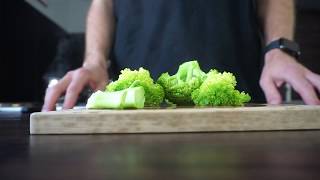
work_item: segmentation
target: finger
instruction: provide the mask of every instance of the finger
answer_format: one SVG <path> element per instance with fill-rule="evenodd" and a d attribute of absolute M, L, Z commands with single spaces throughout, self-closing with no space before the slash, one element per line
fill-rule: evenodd
<path fill-rule="evenodd" d="M 104 81 L 100 83 L 99 82 L 95 90 L 100 90 L 104 91 L 106 87 L 107 83 Z"/>
<path fill-rule="evenodd" d="M 88 82 L 89 78 L 89 73 L 84 70 L 80 70 L 75 72 L 71 82 L 67 90 L 63 107 L 64 109 L 68 109 L 72 108 L 76 104 L 78 97 L 80 93 Z"/>
<path fill-rule="evenodd" d="M 320 102 L 316 94 L 315 90 L 310 82 L 303 76 L 293 76 L 292 78 L 288 79 L 288 81 L 292 86 L 294 90 L 298 93 L 306 104 L 311 105 L 319 105 L 320 103 Z"/>
<path fill-rule="evenodd" d="M 273 79 L 266 78 L 260 81 L 260 85 L 262 89 L 263 90 L 266 97 L 268 103 L 271 104 L 280 104 L 282 100 L 281 97 L 281 96 L 277 88 L 275 83 L 271 80 Z"/>
<path fill-rule="evenodd" d="M 55 85 L 54 86 L 47 89 L 45 97 L 44 104 L 42 108 L 42 111 L 48 111 L 55 110 L 55 105 L 58 99 L 61 95 L 67 88 L 71 81 L 72 77 L 72 72 L 69 72 Z"/>
<path fill-rule="evenodd" d="M 311 83 L 314 87 L 316 87 L 319 93 L 320 93 L 320 75 L 319 75 L 311 72 L 307 74 L 306 77 Z"/>
<path fill-rule="evenodd" d="M 275 83 L 278 88 L 279 88 L 283 85 L 284 81 L 276 81 Z"/>
<path fill-rule="evenodd" d="M 103 81 L 97 83 L 93 82 L 89 82 L 90 84 L 90 88 L 91 86 L 92 90 L 96 91 L 99 90 L 104 91 L 106 87 L 107 84 L 106 81 L 103 80 Z"/>

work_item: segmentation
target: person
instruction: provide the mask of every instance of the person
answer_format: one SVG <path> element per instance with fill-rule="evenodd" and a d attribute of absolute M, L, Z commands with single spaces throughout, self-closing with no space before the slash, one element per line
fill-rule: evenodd
<path fill-rule="evenodd" d="M 271 48 L 264 54 L 262 50 L 264 46 L 278 43 L 282 40 L 286 40 L 289 45 L 295 45 L 293 40 L 295 23 L 294 0 L 243 0 L 239 1 L 229 0 L 174 0 L 170 1 L 158 0 L 93 0 L 88 13 L 87 23 L 85 56 L 83 66 L 66 74 L 56 85 L 47 89 L 43 107 L 43 111 L 54 110 L 57 99 L 65 92 L 65 99 L 63 108 L 68 109 L 73 107 L 77 101 L 78 95 L 87 84 L 94 90 L 104 89 L 110 78 L 110 70 L 117 72 L 126 67 L 134 69 L 144 67 L 150 71 L 154 79 L 162 72 L 175 72 L 180 64 L 185 60 L 198 59 L 201 66 L 206 71 L 213 68 L 223 71 L 233 72 L 237 77 L 239 89 L 246 91 L 253 97 L 253 101 L 257 102 L 264 99 L 271 104 L 280 104 L 282 100 L 278 88 L 285 83 L 290 84 L 301 97 L 306 104 L 319 105 L 320 103 L 317 93 L 320 89 L 320 76 L 312 72 L 298 62 L 293 54 L 279 47 Z M 110 61 L 112 66 L 107 67 Z"/>

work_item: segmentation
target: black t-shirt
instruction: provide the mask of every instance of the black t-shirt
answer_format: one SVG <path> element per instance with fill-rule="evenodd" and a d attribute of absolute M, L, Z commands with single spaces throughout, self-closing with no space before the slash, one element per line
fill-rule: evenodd
<path fill-rule="evenodd" d="M 163 72 L 168 72 L 172 74 L 176 72 L 179 64 L 185 61 L 197 59 L 204 71 L 214 68 L 220 71 L 229 71 L 236 75 L 238 83 L 238 89 L 249 92 L 255 102 L 263 99 L 262 92 L 258 84 L 261 67 L 261 43 L 260 36 L 254 4 L 254 0 L 114 0 L 114 5 L 116 21 L 116 27 L 114 45 L 110 55 L 112 63 L 112 71 L 117 73 L 122 69 L 128 67 L 134 69 L 141 67 L 147 68 L 155 79 Z"/>

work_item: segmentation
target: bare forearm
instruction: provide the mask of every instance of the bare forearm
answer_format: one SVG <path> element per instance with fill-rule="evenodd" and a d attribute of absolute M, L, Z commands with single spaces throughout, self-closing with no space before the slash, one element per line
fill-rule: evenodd
<path fill-rule="evenodd" d="M 93 0 L 90 8 L 88 14 L 87 20 L 86 39 L 86 44 L 85 59 L 84 64 L 97 64 L 105 66 L 106 64 L 106 59 L 109 55 L 110 50 L 112 45 L 114 26 L 115 20 L 114 22 L 113 7 L 113 0 Z"/>
<path fill-rule="evenodd" d="M 278 39 L 281 37 L 293 40 L 294 36 L 295 16 L 294 0 L 258 0 L 259 4 L 259 12 L 264 30 L 265 42 L 267 44 L 274 40 Z"/>
<path fill-rule="evenodd" d="M 282 98 L 278 88 L 284 83 L 290 84 L 295 91 L 300 95 L 306 104 L 315 105 L 319 105 L 320 101 L 316 93 L 315 88 L 320 89 L 320 76 L 312 72 L 296 61 L 296 58 L 279 49 L 274 49 L 265 53 L 265 61 L 259 83 L 265 94 L 267 102 L 273 104 L 278 104 L 282 102 Z M 267 44 L 282 37 L 293 40 L 294 36 L 295 16 L 294 0 L 257 0 L 259 3 L 259 12 L 261 16 L 262 23 L 264 26 L 265 40 Z"/>
<path fill-rule="evenodd" d="M 106 71 L 106 65 L 107 67 L 106 58 L 108 57 L 112 41 L 114 25 L 113 8 L 113 0 L 93 0 L 88 14 L 87 23 L 86 42 L 85 59 L 82 67 L 72 71 L 70 71 L 54 86 L 48 89 L 46 93 L 45 100 L 42 110 L 45 111 L 50 111 L 55 109 L 55 105 L 60 96 L 65 92 L 65 100 L 63 105 L 64 109 L 70 109 L 75 105 L 82 90 L 88 85 L 94 90 L 104 90 L 107 82 L 108 82 L 108 75 Z"/>

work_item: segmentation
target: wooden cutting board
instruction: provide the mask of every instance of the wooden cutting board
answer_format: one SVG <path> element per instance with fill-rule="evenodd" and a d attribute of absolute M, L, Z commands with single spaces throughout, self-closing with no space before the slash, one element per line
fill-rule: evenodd
<path fill-rule="evenodd" d="M 88 134 L 111 133 L 160 133 L 183 132 L 204 132 L 227 131 L 254 131 L 277 130 L 295 130 L 320 129 L 320 106 L 292 105 L 284 106 L 239 107 L 201 108 L 152 109 L 132 110 L 85 110 L 87 109 L 32 113 L 30 120 L 30 134 Z"/>

